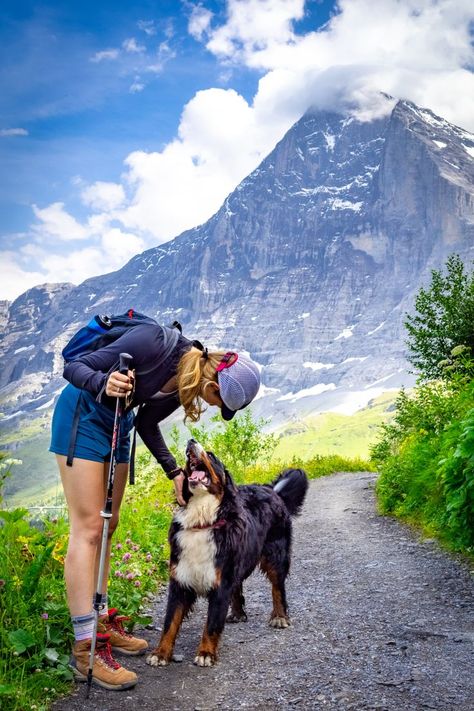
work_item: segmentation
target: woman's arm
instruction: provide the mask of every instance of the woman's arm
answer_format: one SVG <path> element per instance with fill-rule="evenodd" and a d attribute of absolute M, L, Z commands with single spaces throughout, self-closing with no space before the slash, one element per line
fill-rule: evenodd
<path fill-rule="evenodd" d="M 175 395 L 155 403 L 146 403 L 140 410 L 136 420 L 136 425 L 137 431 L 144 443 L 156 459 L 168 476 L 179 467 L 178 466 L 174 457 L 169 450 L 159 427 L 159 423 L 178 408 L 180 404 L 177 395 Z"/>
<path fill-rule="evenodd" d="M 159 358 L 161 353 L 155 352 L 160 342 L 157 337 L 161 332 L 161 327 L 147 324 L 145 325 L 138 325 L 126 332 L 116 340 L 108 345 L 66 364 L 63 375 L 68 381 L 77 387 L 88 391 L 96 397 L 104 390 L 108 374 L 116 364 L 118 368 L 120 352 L 129 353 L 132 357 L 133 368 L 153 357 Z"/>

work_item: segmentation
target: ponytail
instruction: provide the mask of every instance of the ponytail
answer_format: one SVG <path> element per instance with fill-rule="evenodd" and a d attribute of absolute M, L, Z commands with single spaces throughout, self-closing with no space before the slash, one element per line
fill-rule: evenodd
<path fill-rule="evenodd" d="M 201 350 L 193 346 L 190 350 L 183 354 L 178 364 L 177 377 L 179 396 L 180 401 L 185 411 L 185 421 L 197 422 L 205 409 L 202 399 L 202 393 L 209 382 L 217 382 L 217 375 L 216 368 L 224 355 L 225 351 L 210 352 L 206 349 Z"/>

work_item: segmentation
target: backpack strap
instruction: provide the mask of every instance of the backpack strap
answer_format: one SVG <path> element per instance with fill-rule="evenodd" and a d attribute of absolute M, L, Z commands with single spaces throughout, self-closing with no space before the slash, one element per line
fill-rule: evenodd
<path fill-rule="evenodd" d="M 135 464 L 136 442 L 137 432 L 136 423 L 138 419 L 143 403 L 138 406 L 137 412 L 135 416 L 134 427 L 131 449 L 130 453 L 129 472 L 129 484 L 131 485 L 135 484 Z"/>
<path fill-rule="evenodd" d="M 80 391 L 74 412 L 72 424 L 69 444 L 66 464 L 71 468 L 73 464 L 74 454 L 81 411 L 82 401 L 82 391 Z"/>

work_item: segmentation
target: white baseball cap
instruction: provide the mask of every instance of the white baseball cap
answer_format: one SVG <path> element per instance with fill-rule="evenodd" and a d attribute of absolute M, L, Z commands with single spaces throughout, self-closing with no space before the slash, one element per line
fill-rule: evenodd
<path fill-rule="evenodd" d="M 220 395 L 223 402 L 221 410 L 223 419 L 228 421 L 233 418 L 237 410 L 243 409 L 255 398 L 260 386 L 260 374 L 257 366 L 251 359 L 230 351 L 224 355 L 216 369 Z"/>

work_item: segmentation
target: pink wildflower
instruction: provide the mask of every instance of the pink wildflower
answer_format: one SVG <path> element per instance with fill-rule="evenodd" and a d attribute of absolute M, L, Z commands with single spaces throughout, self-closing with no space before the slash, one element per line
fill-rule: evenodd
<path fill-rule="evenodd" d="M 152 555 L 149 553 L 148 552 L 145 558 L 146 561 L 149 562 L 152 560 Z"/>
<path fill-rule="evenodd" d="M 117 550 L 121 550 L 123 547 L 121 543 L 117 543 L 115 547 Z"/>
<path fill-rule="evenodd" d="M 45 612 L 41 614 L 41 618 L 45 620 L 47 620 L 49 617 L 48 613 Z"/>
<path fill-rule="evenodd" d="M 135 580 L 134 585 L 134 586 L 138 588 L 138 586 L 139 588 L 141 584 L 139 580 Z"/>
<path fill-rule="evenodd" d="M 131 557 L 131 553 L 128 552 L 124 554 L 122 558 L 122 561 L 126 561 L 130 559 Z"/>
<path fill-rule="evenodd" d="M 132 580 L 134 577 L 134 573 L 131 572 L 126 575 L 126 577 L 127 579 Z"/>

